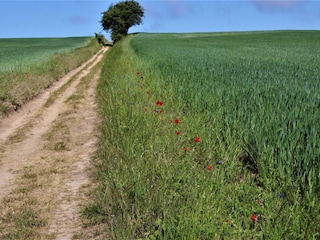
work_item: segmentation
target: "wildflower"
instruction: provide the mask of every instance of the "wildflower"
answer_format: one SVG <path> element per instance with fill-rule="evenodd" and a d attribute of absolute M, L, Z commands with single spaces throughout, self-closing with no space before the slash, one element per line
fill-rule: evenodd
<path fill-rule="evenodd" d="M 218 161 L 217 164 L 220 165 L 222 164 L 222 161 Z"/>
<path fill-rule="evenodd" d="M 223 222 L 228 223 L 230 223 L 230 221 L 231 220 L 227 219 Z"/>
<path fill-rule="evenodd" d="M 181 134 L 181 131 L 177 131 L 176 134 L 179 135 Z"/>
<path fill-rule="evenodd" d="M 140 75 L 140 71 L 139 72 L 138 70 L 137 75 Z"/>
<path fill-rule="evenodd" d="M 163 104 L 164 103 L 158 100 L 156 103 L 157 106 L 162 106 Z"/>
<path fill-rule="evenodd" d="M 252 222 L 254 223 L 258 221 L 258 216 L 255 214 L 254 213 L 251 217 Z"/>
<path fill-rule="evenodd" d="M 147 91 L 147 94 L 150 95 L 150 91 Z"/>
<path fill-rule="evenodd" d="M 181 123 L 179 122 L 181 121 L 177 118 L 173 121 L 177 124 Z"/>
<path fill-rule="evenodd" d="M 212 165 L 208 165 L 207 168 L 207 170 L 212 171 L 213 170 L 213 166 Z"/>
<path fill-rule="evenodd" d="M 188 148 L 186 147 L 183 148 L 185 153 L 186 152 L 188 151 Z"/>
<path fill-rule="evenodd" d="M 195 137 L 194 141 L 196 142 L 200 142 L 201 141 L 200 137 L 196 136 L 198 137 Z"/>
<path fill-rule="evenodd" d="M 279 194 L 278 195 L 279 198 L 283 198 L 284 196 L 285 195 L 281 193 Z"/>
<path fill-rule="evenodd" d="M 148 112 L 148 108 L 145 108 L 145 112 Z"/>

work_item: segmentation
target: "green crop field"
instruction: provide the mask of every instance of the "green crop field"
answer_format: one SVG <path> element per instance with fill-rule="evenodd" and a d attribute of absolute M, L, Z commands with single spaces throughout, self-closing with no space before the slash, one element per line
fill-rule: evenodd
<path fill-rule="evenodd" d="M 98 96 L 102 121 L 98 170 L 100 179 L 96 201 L 85 208 L 82 214 L 96 224 L 108 222 L 114 239 L 320 239 L 320 64 L 320 31 L 271 31 L 267 32 L 173 34 L 139 34 L 126 38 L 114 46 L 108 53 L 98 88 Z"/>
<path fill-rule="evenodd" d="M 76 48 L 82 47 L 88 44 L 92 37 L 72 37 L 70 38 L 32 38 L 0 39 L 0 72 L 11 71 L 18 71 L 25 70 L 36 64 L 40 64 L 42 62 L 47 60 L 55 54 L 63 52 L 67 52 L 75 49 Z"/>
<path fill-rule="evenodd" d="M 5 115 L 14 109 L 15 111 L 22 104 L 35 96 L 45 88 L 49 87 L 53 82 L 57 80 L 69 71 L 77 67 L 100 49 L 99 43 L 92 37 L 71 37 L 69 38 L 32 38 L 10 39 L 0 39 L 0 116 Z"/>

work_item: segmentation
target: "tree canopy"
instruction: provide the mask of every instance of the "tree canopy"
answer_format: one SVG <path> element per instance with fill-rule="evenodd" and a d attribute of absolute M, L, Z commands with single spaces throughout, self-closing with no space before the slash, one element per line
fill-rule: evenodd
<path fill-rule="evenodd" d="M 129 28 L 136 25 L 140 25 L 144 16 L 144 10 L 139 3 L 133 0 L 126 0 L 113 5 L 112 3 L 109 7 L 108 10 L 102 13 L 103 14 L 101 22 L 103 30 L 108 31 L 106 32 L 111 32 L 111 37 L 114 42 L 120 40 L 123 36 L 127 35 Z"/>

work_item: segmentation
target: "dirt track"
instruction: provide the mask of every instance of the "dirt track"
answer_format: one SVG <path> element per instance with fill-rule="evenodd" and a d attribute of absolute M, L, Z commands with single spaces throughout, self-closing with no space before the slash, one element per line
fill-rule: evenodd
<path fill-rule="evenodd" d="M 103 55 L 107 48 L 98 52 L 95 56 L 78 68 L 72 71 L 32 101 L 23 106 L 19 111 L 5 118 L 0 120 L 0 239 L 6 239 L 10 236 L 16 236 L 16 238 L 41 239 L 58 239 L 65 240 L 74 238 L 83 239 L 89 239 L 82 231 L 79 213 L 82 204 L 90 199 L 88 194 L 92 186 L 90 179 L 90 159 L 96 148 L 96 141 L 95 128 L 97 121 L 95 98 L 95 89 L 99 75 L 99 70 L 91 70 L 95 65 L 101 61 Z M 17 222 L 17 216 L 22 216 L 26 211 L 29 215 L 23 220 L 27 223 L 21 227 Z M 18 232 L 24 230 L 28 232 L 24 235 Z M 51 96 L 52 102 L 47 101 Z"/>

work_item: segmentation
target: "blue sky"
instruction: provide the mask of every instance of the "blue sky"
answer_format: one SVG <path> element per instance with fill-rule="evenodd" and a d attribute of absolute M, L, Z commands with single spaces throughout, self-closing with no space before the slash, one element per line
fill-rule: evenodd
<path fill-rule="evenodd" d="M 142 25 L 130 28 L 128 32 L 210 32 L 233 31 L 270 30 L 289 29 L 310 30 L 320 30 L 320 0 L 286 0 L 282 1 L 276 0 L 216 0 L 206 1 L 166 0 L 137 0 L 145 10 L 145 16 Z M 110 35 L 103 31 L 100 23 L 102 12 L 107 10 L 111 3 L 115 4 L 120 1 L 76 0 L 58 0 L 54 1 L 42 0 L 5 0 L 0 0 L 0 38 L 43 37 L 93 36 L 95 32 L 102 32 L 108 39 Z"/>

